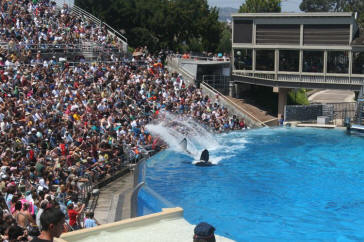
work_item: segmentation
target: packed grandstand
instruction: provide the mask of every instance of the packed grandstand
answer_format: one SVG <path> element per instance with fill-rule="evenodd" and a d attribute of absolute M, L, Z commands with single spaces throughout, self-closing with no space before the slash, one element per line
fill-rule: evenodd
<path fill-rule="evenodd" d="M 3 240 L 16 241 L 20 239 L 31 240 L 31 236 L 37 234 L 40 224 L 39 217 L 43 210 L 50 207 L 60 207 L 66 216 L 68 230 L 80 229 L 85 225 L 81 215 L 86 209 L 87 195 L 84 187 L 88 184 L 95 184 L 111 176 L 121 167 L 136 161 L 146 149 L 158 149 L 162 143 L 145 129 L 145 125 L 158 118 L 163 118 L 162 113 L 167 112 L 197 120 L 211 130 L 218 132 L 244 128 L 244 121 L 230 116 L 225 108 L 217 101 L 212 101 L 193 85 L 186 82 L 176 73 L 171 73 L 162 65 L 160 57 L 151 55 L 146 47 L 135 50 L 139 54 L 133 56 L 123 52 L 123 42 L 106 30 L 102 25 L 98 25 L 85 18 L 73 14 L 66 4 L 60 8 L 53 2 L 46 0 L 15 0 L 1 1 L 0 32 L 0 75 L 1 79 L 0 96 L 0 149 L 1 169 L 0 174 L 2 194 L 1 198 L 0 231 Z M 95 60 L 89 61 L 87 54 L 90 49 Z M 85 51 L 85 43 L 89 49 Z"/>

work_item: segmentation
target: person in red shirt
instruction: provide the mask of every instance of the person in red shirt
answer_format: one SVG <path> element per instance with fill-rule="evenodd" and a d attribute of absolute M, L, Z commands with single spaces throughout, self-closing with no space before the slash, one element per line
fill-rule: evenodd
<path fill-rule="evenodd" d="M 245 128 L 245 124 L 243 119 L 242 118 L 239 124 L 240 128 L 243 129 Z"/>
<path fill-rule="evenodd" d="M 68 204 L 67 209 L 68 207 L 69 225 L 75 230 L 80 229 L 81 227 L 79 221 L 79 216 L 82 212 L 85 206 L 85 204 L 84 204 L 79 207 L 75 209 L 72 201 L 71 200 Z"/>

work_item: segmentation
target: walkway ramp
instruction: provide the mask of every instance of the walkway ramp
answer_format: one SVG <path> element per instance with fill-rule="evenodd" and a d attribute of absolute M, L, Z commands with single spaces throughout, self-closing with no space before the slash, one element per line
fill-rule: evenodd
<path fill-rule="evenodd" d="M 278 118 L 267 113 L 267 111 L 265 111 L 256 106 L 253 105 L 248 103 L 243 99 L 234 98 L 229 96 L 226 96 L 230 101 L 234 103 L 238 106 L 244 110 L 245 110 L 251 114 L 255 117 L 261 122 L 267 125 L 268 126 L 276 126 L 278 123 Z"/>
<path fill-rule="evenodd" d="M 97 204 L 94 214 L 99 223 L 105 224 L 121 220 L 122 219 L 130 218 L 130 212 L 131 208 L 130 203 L 130 199 L 132 194 L 134 183 L 134 173 L 130 172 L 114 181 L 109 184 L 103 188 L 100 189 L 100 193 Z"/>

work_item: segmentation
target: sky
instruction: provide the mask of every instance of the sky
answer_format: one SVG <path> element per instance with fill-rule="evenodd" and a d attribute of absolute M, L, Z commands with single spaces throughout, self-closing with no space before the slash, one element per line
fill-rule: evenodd
<path fill-rule="evenodd" d="M 244 1 L 245 0 L 208 0 L 209 4 L 209 5 L 213 6 L 222 7 L 228 7 L 239 8 L 240 6 Z M 282 0 L 282 11 L 285 12 L 299 12 L 299 4 L 300 4 L 302 0 Z"/>

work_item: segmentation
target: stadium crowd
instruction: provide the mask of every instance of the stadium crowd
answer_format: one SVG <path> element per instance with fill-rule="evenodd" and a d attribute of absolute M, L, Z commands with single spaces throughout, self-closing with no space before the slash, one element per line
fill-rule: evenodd
<path fill-rule="evenodd" d="M 72 45 L 84 39 L 103 45 L 119 45 L 117 41 L 104 30 L 72 15 L 67 6 L 57 10 L 55 3 L 45 0 L 13 0 L 1 1 L 0 32 L 0 42 L 4 43 L 0 56 L 0 158 L 1 162 L 0 177 L 1 194 L 0 199 L 0 232 L 2 241 L 30 240 L 39 233 L 39 228 L 48 229 L 47 216 L 42 214 L 51 209 L 58 208 L 64 213 L 69 229 L 77 229 L 96 225 L 92 213 L 87 213 L 86 220 L 82 222 L 80 214 L 85 211 L 85 205 L 80 197 L 82 186 L 88 182 L 96 182 L 111 176 L 119 167 L 137 158 L 146 149 L 157 149 L 161 144 L 157 137 L 153 137 L 144 127 L 153 120 L 163 118 L 164 111 L 198 120 L 209 129 L 219 132 L 234 129 L 241 129 L 245 127 L 244 121 L 230 116 L 226 109 L 220 105 L 218 96 L 214 101 L 203 95 L 200 89 L 186 83 L 180 75 L 168 72 L 161 63 L 160 58 L 151 56 L 146 48 L 136 50 L 142 54 L 136 57 L 112 62 L 76 63 L 60 62 L 55 58 L 48 58 L 37 52 L 32 52 L 32 45 L 47 44 L 63 44 Z"/>

